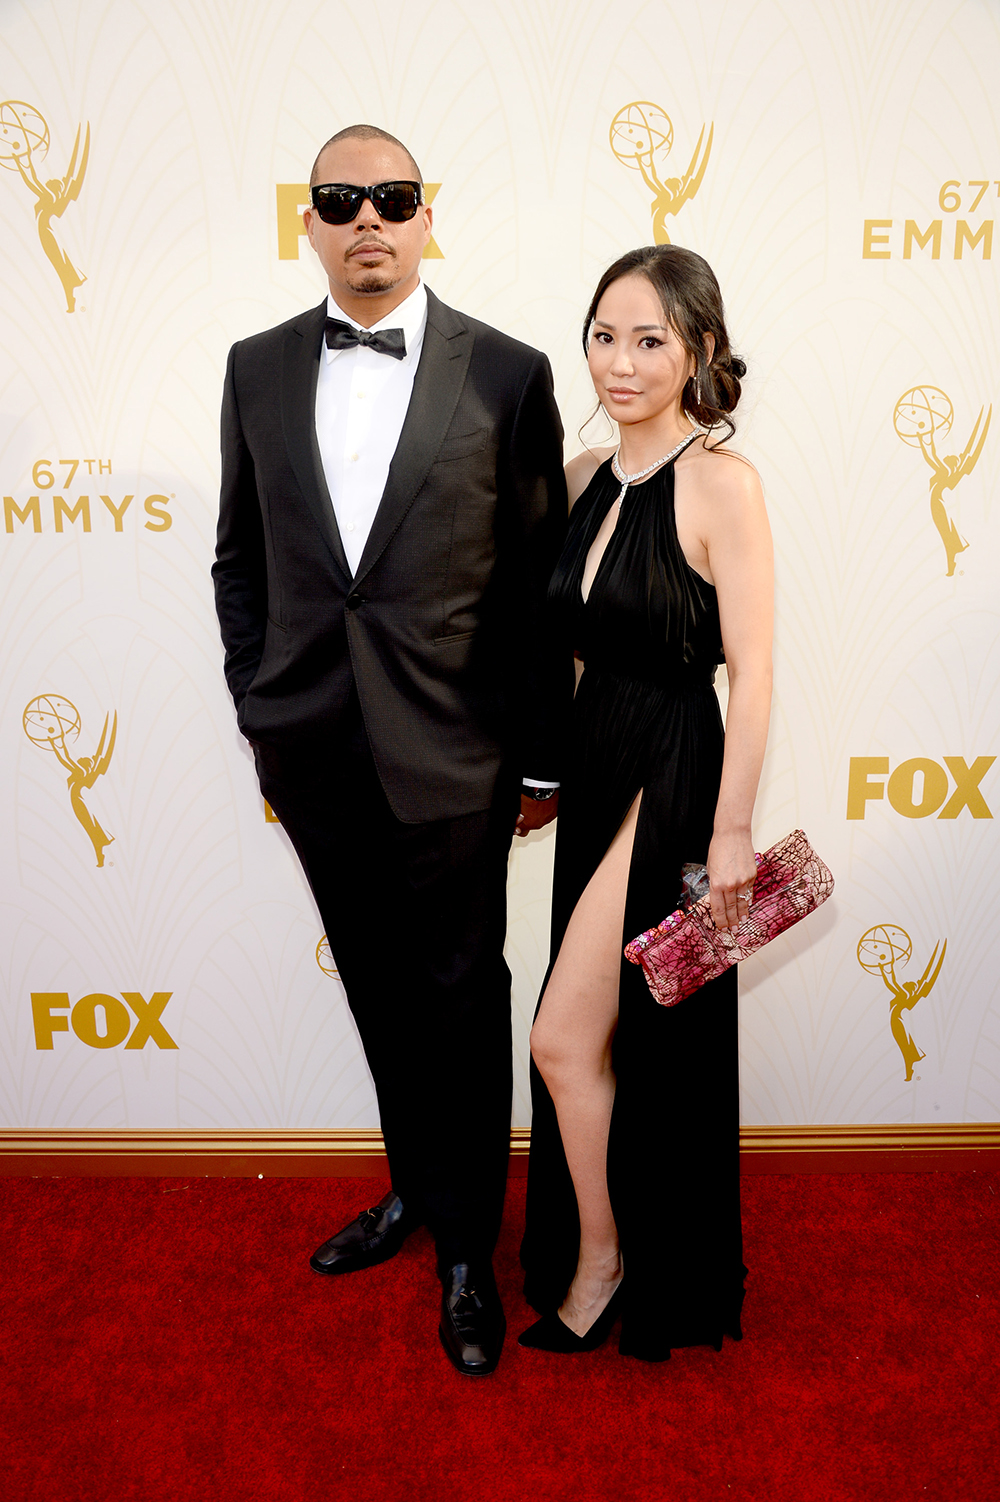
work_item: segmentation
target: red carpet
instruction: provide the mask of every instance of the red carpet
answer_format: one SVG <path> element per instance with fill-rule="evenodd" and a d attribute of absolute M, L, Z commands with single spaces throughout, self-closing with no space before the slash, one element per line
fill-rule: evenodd
<path fill-rule="evenodd" d="M 512 1332 L 498 1374 L 479 1381 L 454 1374 L 438 1346 L 432 1244 L 420 1231 L 393 1262 L 352 1278 L 324 1279 L 309 1272 L 306 1255 L 333 1229 L 385 1191 L 375 1180 L 5 1179 L 2 1190 L 4 1313 L 0 1330 L 0 1420 L 5 1496 L 15 1502 L 203 1502 L 306 1502 L 346 1498 L 383 1502 L 699 1502 L 703 1499 L 821 1502 L 995 1502 L 1000 1495 L 997 1433 L 1000 1174 L 753 1177 L 744 1180 L 748 1285 L 743 1344 L 676 1352 L 662 1367 L 620 1358 L 613 1343 L 589 1357 L 561 1358 L 520 1350 L 512 1338 L 532 1317 L 519 1295 L 515 1258 L 525 1185 L 514 1180 L 497 1265 Z"/>

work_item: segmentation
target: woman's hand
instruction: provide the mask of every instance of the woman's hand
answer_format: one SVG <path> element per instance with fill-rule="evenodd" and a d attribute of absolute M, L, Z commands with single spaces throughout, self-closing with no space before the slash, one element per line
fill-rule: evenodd
<path fill-rule="evenodd" d="M 709 848 L 707 867 L 710 883 L 710 902 L 712 914 L 717 930 L 735 930 L 746 917 L 750 909 L 753 885 L 756 878 L 756 866 L 751 835 L 747 832 L 715 833 Z"/>

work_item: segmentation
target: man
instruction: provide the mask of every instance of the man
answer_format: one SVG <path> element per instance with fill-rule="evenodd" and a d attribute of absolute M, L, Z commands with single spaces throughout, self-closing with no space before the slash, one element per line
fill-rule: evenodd
<path fill-rule="evenodd" d="M 495 1369 L 506 1328 L 490 1264 L 502 1213 L 508 1156 L 511 1094 L 510 977 L 504 962 L 506 860 L 512 831 L 539 827 L 555 814 L 559 726 L 568 690 L 544 631 L 543 601 L 566 515 L 559 420 L 545 356 L 442 304 L 420 281 L 418 268 L 433 223 L 415 160 L 397 139 L 372 126 L 351 126 L 332 138 L 316 157 L 305 224 L 331 288 L 324 305 L 232 348 L 223 403 L 221 504 L 215 582 L 229 686 L 267 798 L 297 850 L 320 911 L 374 1079 L 393 1187 L 388 1196 L 318 1248 L 310 1264 L 328 1274 L 364 1269 L 395 1255 L 409 1231 L 425 1222 L 434 1236 L 442 1285 L 440 1339 L 457 1370 L 475 1376 Z"/>

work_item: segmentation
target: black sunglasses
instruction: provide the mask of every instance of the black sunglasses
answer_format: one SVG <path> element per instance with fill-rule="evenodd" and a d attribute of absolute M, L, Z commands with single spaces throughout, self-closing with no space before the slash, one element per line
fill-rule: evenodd
<path fill-rule="evenodd" d="M 335 183 L 313 186 L 310 191 L 312 205 L 322 221 L 332 224 L 345 224 L 354 219 L 365 201 L 370 200 L 379 217 L 390 222 L 404 222 L 413 218 L 423 201 L 422 185 L 418 181 L 394 180 L 369 186 Z"/>

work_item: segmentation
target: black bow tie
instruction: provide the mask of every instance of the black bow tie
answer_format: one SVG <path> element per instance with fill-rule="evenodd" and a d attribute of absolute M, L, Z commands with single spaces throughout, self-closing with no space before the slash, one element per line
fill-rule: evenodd
<path fill-rule="evenodd" d="M 359 330 L 342 321 L 327 317 L 325 325 L 325 338 L 328 349 L 343 350 L 363 346 L 401 361 L 406 355 L 404 331 L 400 327 L 374 332 Z"/>

